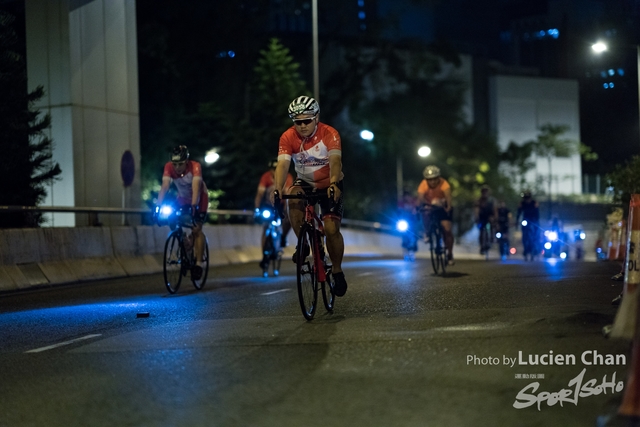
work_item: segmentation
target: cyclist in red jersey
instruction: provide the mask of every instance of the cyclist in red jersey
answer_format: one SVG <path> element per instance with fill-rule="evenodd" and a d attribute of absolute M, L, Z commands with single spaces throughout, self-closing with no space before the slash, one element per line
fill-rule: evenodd
<path fill-rule="evenodd" d="M 435 212 L 442 226 L 444 233 L 445 246 L 447 253 L 448 265 L 454 265 L 453 254 L 452 213 L 452 197 L 450 184 L 445 179 L 441 177 L 439 168 L 433 165 L 428 165 L 423 172 L 424 179 L 420 184 L 418 188 L 418 200 L 421 205 L 438 206 L 445 208 Z M 428 212 L 423 212 L 422 218 L 425 231 L 429 230 L 430 220 Z"/>
<path fill-rule="evenodd" d="M 196 265 L 192 268 L 191 277 L 195 280 L 199 280 L 202 275 L 202 260 L 204 249 L 205 238 L 202 232 L 202 226 L 205 221 L 208 208 L 208 193 L 206 185 L 202 178 L 202 171 L 200 163 L 189 159 L 189 153 L 186 146 L 181 145 L 173 149 L 171 160 L 165 164 L 162 180 L 162 185 L 157 200 L 157 206 L 161 205 L 172 182 L 176 185 L 178 196 L 176 201 L 179 206 L 190 206 L 191 213 L 194 223 L 192 234 L 196 258 Z"/>
<path fill-rule="evenodd" d="M 347 285 L 341 265 L 344 253 L 344 240 L 340 230 L 340 226 L 343 213 L 343 181 L 341 139 L 336 129 L 319 121 L 320 106 L 315 99 L 307 96 L 300 96 L 293 100 L 288 108 L 288 114 L 294 124 L 282 134 L 279 141 L 278 162 L 275 174 L 275 188 L 282 195 L 291 160 L 293 160 L 297 177 L 287 194 L 296 194 L 301 191 L 307 192 L 315 190 L 326 191 L 329 196 L 333 190 L 333 203 L 326 199 L 320 204 L 326 239 L 327 250 L 332 263 L 332 269 L 335 282 L 335 295 L 342 296 L 346 293 Z M 288 204 L 290 221 L 295 234 L 297 235 L 304 220 L 304 206 L 302 201 L 291 199 Z M 298 252 L 307 249 L 297 248 L 293 260 L 297 260 Z"/>
<path fill-rule="evenodd" d="M 263 174 L 260 179 L 256 192 L 254 203 L 255 211 L 257 216 L 266 202 L 270 202 L 272 194 L 275 188 L 275 172 L 277 164 L 277 159 L 269 164 L 270 169 Z M 283 248 L 287 246 L 287 236 L 291 228 L 291 224 L 287 216 L 282 221 L 281 247 Z M 285 185 L 285 191 L 293 185 L 293 176 L 288 172 Z M 262 240 L 262 247 L 264 247 L 264 241 L 265 237 L 263 233 Z"/>

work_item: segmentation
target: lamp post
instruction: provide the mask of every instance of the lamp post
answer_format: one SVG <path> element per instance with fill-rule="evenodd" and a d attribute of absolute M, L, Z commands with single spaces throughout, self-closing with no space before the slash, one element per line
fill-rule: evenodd
<path fill-rule="evenodd" d="M 312 0 L 312 33 L 313 55 L 313 76 L 314 96 L 319 103 L 319 68 L 318 27 L 318 19 L 317 0 Z"/>
<path fill-rule="evenodd" d="M 637 74 L 638 92 L 638 97 L 639 119 L 640 124 L 640 45 L 635 45 L 636 55 Z M 606 43 L 599 41 L 591 45 L 592 51 L 596 54 L 600 54 L 608 50 L 608 47 Z M 639 129 L 640 132 L 640 126 Z"/>

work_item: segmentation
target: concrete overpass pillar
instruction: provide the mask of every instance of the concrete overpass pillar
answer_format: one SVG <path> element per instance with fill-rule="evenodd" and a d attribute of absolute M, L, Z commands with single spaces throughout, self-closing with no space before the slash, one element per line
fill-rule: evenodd
<path fill-rule="evenodd" d="M 51 136 L 54 143 L 53 158 L 62 168 L 62 179 L 52 184 L 45 204 L 57 206 L 120 207 L 140 207 L 140 161 L 136 16 L 135 0 L 29 0 L 25 2 L 27 43 L 27 66 L 29 90 L 43 84 L 46 94 L 35 107 L 52 114 Z M 130 150 L 134 157 L 136 174 L 132 185 L 125 190 L 122 182 L 120 165 L 123 153 Z M 50 217 L 54 226 L 88 225 L 88 215 L 54 214 Z M 115 225 L 123 222 L 120 215 L 102 215 L 99 220 L 106 225 Z M 136 223 L 139 219 L 131 217 L 129 222 Z"/>

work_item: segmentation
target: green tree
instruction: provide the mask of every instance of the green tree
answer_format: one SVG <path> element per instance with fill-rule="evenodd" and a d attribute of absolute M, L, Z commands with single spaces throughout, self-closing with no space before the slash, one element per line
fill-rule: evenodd
<path fill-rule="evenodd" d="M 613 172 L 607 175 L 607 179 L 614 189 L 614 202 L 621 203 L 625 213 L 627 213 L 632 194 L 636 194 L 640 193 L 640 156 L 634 156 L 623 165 L 617 165 Z"/>
<path fill-rule="evenodd" d="M 11 181 L 11 185 L 6 185 L 0 195 L 0 205 L 36 206 L 46 198 L 46 186 L 61 173 L 59 165 L 52 161 L 52 141 L 44 132 L 50 127 L 51 117 L 34 109 L 34 103 L 44 96 L 44 91 L 41 86 L 28 93 L 25 60 L 18 47 L 18 39 L 13 26 L 16 18 L 0 9 L 0 101 L 0 141 L 2 141 L 3 154 L 0 158 L 0 168 Z M 0 227 L 8 228 L 37 226 L 43 222 L 42 214 L 18 212 L 0 215 Z"/>

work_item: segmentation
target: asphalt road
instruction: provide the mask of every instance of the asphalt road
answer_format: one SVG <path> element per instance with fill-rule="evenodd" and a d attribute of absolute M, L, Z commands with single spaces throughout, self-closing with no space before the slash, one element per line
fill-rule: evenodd
<path fill-rule="evenodd" d="M 167 295 L 160 275 L 88 283 L 0 296 L 0 426 L 275 426 L 593 426 L 600 417 L 612 415 L 620 403 L 630 361 L 630 343 L 603 338 L 602 327 L 613 322 L 616 310 L 609 302 L 622 290 L 622 284 L 609 279 L 620 267 L 613 263 L 578 262 L 458 261 L 447 277 L 433 277 L 427 259 L 412 263 L 390 258 L 348 258 L 344 266 L 350 287 L 345 297 L 338 299 L 334 313 L 328 315 L 321 306 L 313 322 L 304 321 L 298 305 L 293 264 L 285 261 L 280 277 L 263 279 L 256 264 L 211 268 L 210 280 L 201 292 L 184 283 L 176 295 Z M 560 401 L 542 392 L 574 391 L 577 381 L 587 387 L 577 399 L 573 394 Z"/>

